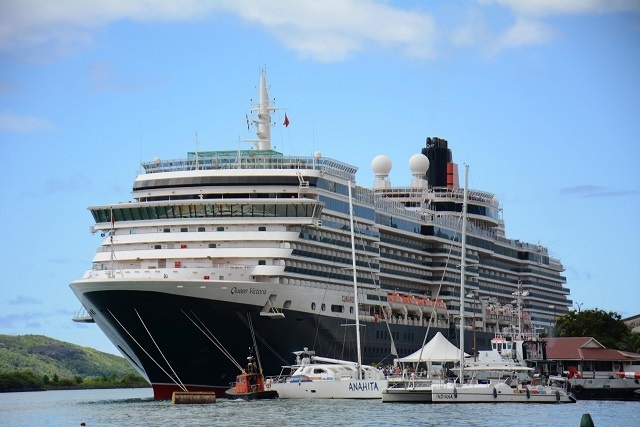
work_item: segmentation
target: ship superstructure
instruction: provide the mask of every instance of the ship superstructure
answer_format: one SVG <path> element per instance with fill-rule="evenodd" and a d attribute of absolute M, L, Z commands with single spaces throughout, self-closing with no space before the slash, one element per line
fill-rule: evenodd
<path fill-rule="evenodd" d="M 212 389 L 223 393 L 236 371 L 230 358 L 241 359 L 252 344 L 252 332 L 257 337 L 265 374 L 276 374 L 292 352 L 306 346 L 328 357 L 355 360 L 356 342 L 352 320 L 356 309 L 362 325 L 363 364 L 391 363 L 390 350 L 395 348 L 401 357 L 421 347 L 427 326 L 431 336 L 440 331 L 454 341 L 459 307 L 461 206 L 463 192 L 457 182 L 457 170 L 444 139 L 429 138 L 423 153 L 414 155 L 408 163 L 413 175 L 409 188 L 392 187 L 388 179 L 391 162 L 385 155 L 373 159 L 374 189 L 352 186 L 359 308 L 354 306 L 348 187 L 355 182 L 356 167 L 315 153 L 312 157 L 286 156 L 270 148 L 271 108 L 264 74 L 260 76 L 260 100 L 254 111 L 257 138 L 253 150 L 191 152 L 184 159 L 156 159 L 143 165 L 145 171 L 133 183 L 133 201 L 89 207 L 96 223 L 92 230 L 104 237 L 92 268 L 70 286 L 87 312 L 86 321 L 95 321 L 124 356 L 152 383 L 156 398 L 168 398 L 174 390 Z M 545 247 L 506 238 L 498 200 L 490 193 L 470 189 L 467 240 L 466 287 L 474 292 L 465 308 L 482 349 L 495 333 L 518 322 L 549 329 L 555 317 L 571 306 L 560 261 L 549 256 Z M 516 309 L 511 300 L 527 291 L 524 310 Z"/>

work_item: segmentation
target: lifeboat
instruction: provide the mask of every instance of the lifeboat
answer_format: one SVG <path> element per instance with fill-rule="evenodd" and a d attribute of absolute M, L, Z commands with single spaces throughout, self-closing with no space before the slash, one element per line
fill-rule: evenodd
<path fill-rule="evenodd" d="M 400 312 L 404 314 L 406 312 L 406 308 L 404 303 L 403 298 L 399 293 L 389 293 L 388 296 L 388 301 L 391 308 L 393 312 Z"/>

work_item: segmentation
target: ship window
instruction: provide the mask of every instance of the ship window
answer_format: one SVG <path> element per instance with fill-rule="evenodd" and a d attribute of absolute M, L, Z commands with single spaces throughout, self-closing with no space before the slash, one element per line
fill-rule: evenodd
<path fill-rule="evenodd" d="M 312 302 L 311 307 L 312 311 L 315 311 L 316 309 L 316 303 L 314 302 Z"/>
<path fill-rule="evenodd" d="M 130 230 L 130 234 L 136 234 L 136 230 L 132 230 L 134 229 Z"/>
<path fill-rule="evenodd" d="M 259 228 L 258 226 L 258 231 L 266 231 L 266 227 L 264 226 L 260 226 Z"/>
<path fill-rule="evenodd" d="M 155 244 L 154 249 L 161 249 L 161 245 L 156 245 Z"/>
<path fill-rule="evenodd" d="M 331 311 L 336 313 L 340 313 L 344 312 L 344 306 L 335 304 L 332 304 L 331 307 Z"/>
<path fill-rule="evenodd" d="M 224 231 L 224 227 L 217 227 L 217 231 Z"/>
<path fill-rule="evenodd" d="M 325 311 L 326 310 L 326 306 L 323 302 L 321 305 L 321 311 Z"/>
<path fill-rule="evenodd" d="M 350 307 L 350 314 L 353 314 L 354 310 L 353 311 L 353 307 Z"/>
<path fill-rule="evenodd" d="M 258 260 L 258 265 L 266 265 L 266 260 Z"/>
<path fill-rule="evenodd" d="M 205 227 L 198 227 L 198 232 L 203 232 L 205 231 Z"/>
<path fill-rule="evenodd" d="M 211 248 L 216 248 L 217 244 L 216 246 L 216 243 L 209 243 L 208 247 Z"/>
<path fill-rule="evenodd" d="M 186 227 L 182 227 L 181 230 L 181 232 L 188 232 L 188 228 Z"/>
<path fill-rule="evenodd" d="M 170 232 L 170 228 L 165 228 L 164 227 L 163 232 L 168 233 Z"/>

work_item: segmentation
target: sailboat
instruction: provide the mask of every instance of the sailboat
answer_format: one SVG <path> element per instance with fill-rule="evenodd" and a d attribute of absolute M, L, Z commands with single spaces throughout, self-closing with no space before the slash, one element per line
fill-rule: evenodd
<path fill-rule="evenodd" d="M 450 382 L 439 384 L 434 384 L 431 389 L 431 402 L 436 403 L 492 403 L 511 402 L 534 403 L 576 403 L 575 397 L 569 394 L 564 385 L 557 383 L 552 385 L 539 383 L 523 384 L 510 378 L 506 380 L 496 379 L 481 384 L 474 380 L 473 375 L 469 383 L 464 383 L 464 373 L 465 365 L 464 354 L 461 350 L 459 363 L 460 369 L 459 382 Z M 463 205 L 462 211 L 463 219 L 462 225 L 461 252 L 460 310 L 460 348 L 464 349 L 464 309 L 466 262 L 466 239 L 468 192 L 468 165 L 465 165 L 465 181 Z M 492 367 L 495 371 L 498 367 Z"/>
<path fill-rule="evenodd" d="M 354 362 L 320 357 L 306 348 L 302 351 L 294 352 L 296 356 L 296 364 L 292 366 L 286 366 L 282 369 L 291 369 L 291 375 L 272 378 L 267 379 L 269 389 L 277 391 L 279 398 L 326 398 L 363 399 L 380 399 L 382 391 L 388 387 L 388 382 L 383 373 L 374 367 L 362 364 L 359 316 L 358 289 L 357 282 L 353 208 L 351 182 L 349 180 L 348 189 L 351 236 L 351 243 L 356 335 L 358 361 Z"/>
<path fill-rule="evenodd" d="M 496 372 L 506 368 L 497 365 L 471 368 L 472 376 L 468 383 L 464 383 L 465 374 L 464 335 L 464 310 L 466 263 L 466 238 L 468 195 L 468 164 L 465 168 L 465 180 L 462 213 L 461 252 L 460 307 L 460 329 L 459 374 L 457 380 L 453 382 L 437 381 L 412 384 L 406 384 L 402 387 L 390 388 L 383 391 L 382 402 L 421 402 L 444 403 L 488 403 L 511 402 L 536 403 L 572 403 L 576 401 L 575 397 L 567 392 L 564 384 L 558 383 L 554 385 L 543 384 L 536 379 L 529 384 L 523 384 L 516 378 L 509 377 L 506 379 L 496 378 L 484 383 L 477 381 L 477 373 L 488 370 Z M 502 373 L 511 375 L 515 369 L 510 367 Z M 530 368 L 520 368 L 525 371 Z"/>

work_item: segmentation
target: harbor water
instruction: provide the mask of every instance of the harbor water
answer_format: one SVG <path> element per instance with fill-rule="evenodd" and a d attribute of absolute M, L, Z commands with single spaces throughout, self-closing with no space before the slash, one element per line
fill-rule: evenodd
<path fill-rule="evenodd" d="M 590 413 L 596 427 L 615 426 L 640 426 L 640 402 L 615 402 L 581 401 L 575 404 L 450 404 L 446 405 L 382 403 L 378 400 L 355 401 L 351 400 L 273 400 L 249 402 L 218 399 L 216 403 L 207 405 L 172 405 L 170 401 L 155 401 L 152 397 L 152 389 L 81 390 L 11 393 L 0 393 L 0 426 L 79 426 L 84 422 L 87 427 L 112 426 L 273 426 L 299 425 L 320 426 L 473 426 L 579 426 L 583 413 Z"/>

